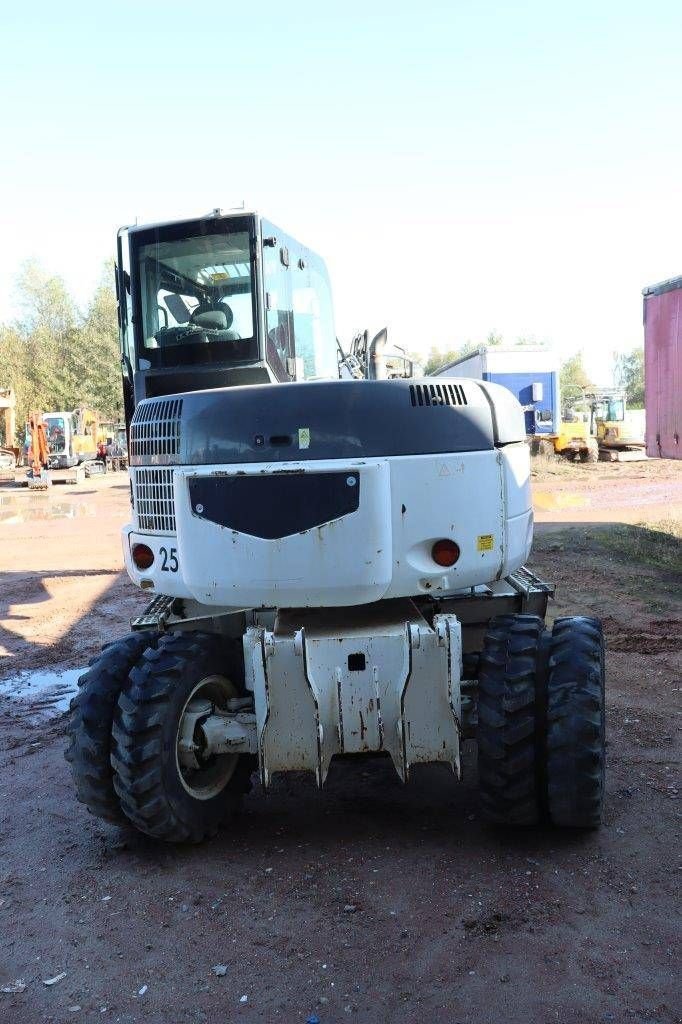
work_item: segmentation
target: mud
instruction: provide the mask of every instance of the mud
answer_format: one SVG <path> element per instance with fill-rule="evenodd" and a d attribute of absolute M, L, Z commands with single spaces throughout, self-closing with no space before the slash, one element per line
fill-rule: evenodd
<path fill-rule="evenodd" d="M 62 714 L 68 710 L 70 701 L 77 691 L 77 682 L 81 669 L 58 672 L 43 671 L 33 672 L 25 672 L 0 680 L 0 709 L 4 702 L 11 702 L 13 709 L 24 709 L 28 715 L 37 719 L 42 715 L 48 716 Z"/>
<path fill-rule="evenodd" d="M 534 471 L 533 490 L 537 521 L 554 522 L 566 518 L 571 522 L 609 522 L 634 523 L 667 519 L 682 520 L 682 462 L 676 463 L 667 460 L 617 464 L 601 463 L 594 465 L 538 460 Z"/>
<path fill-rule="evenodd" d="M 72 1021 L 168 1024 L 288 1021 L 430 1024 L 672 1022 L 680 1021 L 678 945 L 679 730 L 682 682 L 680 577 L 624 561 L 590 541 L 555 543 L 556 530 L 570 530 L 571 516 L 594 522 L 600 493 L 614 522 L 670 519 L 682 466 L 656 466 L 643 481 L 633 465 L 577 467 L 578 477 L 535 481 L 548 494 L 577 494 L 585 503 L 538 510 L 538 542 L 530 565 L 558 586 L 549 617 L 579 613 L 604 617 L 607 640 L 608 774 L 605 825 L 595 833 L 497 832 L 479 821 L 474 752 L 467 743 L 464 780 L 459 786 L 445 771 L 424 768 L 406 788 L 381 758 L 335 764 L 322 794 L 303 779 L 289 779 L 267 798 L 255 787 L 237 821 L 213 842 L 199 848 L 163 846 L 88 816 L 75 800 L 62 754 L 64 718 L 39 708 L 46 692 L 11 693 L 20 673 L 77 671 L 109 640 L 122 634 L 145 600 L 122 577 L 118 531 L 127 514 L 127 483 L 109 477 L 26 506 L 23 519 L 0 523 L 0 780 L 0 989 L 21 979 L 24 991 L 0 994 L 0 1020 L 13 1024 Z M 54 503 L 92 507 L 94 515 L 33 515 Z M 659 487 L 654 505 L 632 506 L 632 491 L 644 481 Z M 64 972 L 66 977 L 49 987 L 43 983 Z"/>

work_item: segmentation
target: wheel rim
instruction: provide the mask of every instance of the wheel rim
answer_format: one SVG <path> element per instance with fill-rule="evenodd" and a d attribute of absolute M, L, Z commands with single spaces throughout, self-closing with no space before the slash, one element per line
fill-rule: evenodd
<path fill-rule="evenodd" d="M 238 696 L 237 688 L 229 679 L 220 675 L 214 674 L 205 677 L 194 687 L 184 704 L 179 720 L 175 746 L 177 773 L 183 787 L 192 798 L 204 801 L 214 798 L 227 786 L 236 769 L 240 754 L 214 754 L 204 758 L 201 752 L 200 719 L 210 714 L 213 707 L 225 708 L 229 699 Z M 196 767 L 190 765 L 187 755 L 187 744 L 190 739 L 194 741 L 194 760 Z M 203 703 L 207 705 L 205 711 L 199 714 L 196 709 Z"/>

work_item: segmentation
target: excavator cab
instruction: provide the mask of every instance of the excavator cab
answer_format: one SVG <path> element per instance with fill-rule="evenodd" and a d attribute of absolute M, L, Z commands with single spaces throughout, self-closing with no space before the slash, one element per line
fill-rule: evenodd
<path fill-rule="evenodd" d="M 128 424 L 137 403 L 143 398 L 236 385 L 339 378 L 339 367 L 330 284 L 323 259 L 255 213 L 217 211 L 198 219 L 120 229 L 118 236 L 117 286 L 126 418 Z"/>

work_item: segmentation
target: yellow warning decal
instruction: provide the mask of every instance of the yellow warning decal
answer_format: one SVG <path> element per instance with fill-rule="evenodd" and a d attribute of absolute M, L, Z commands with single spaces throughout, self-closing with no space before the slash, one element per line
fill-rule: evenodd
<path fill-rule="evenodd" d="M 477 550 L 480 552 L 492 551 L 494 548 L 494 536 L 490 534 L 486 534 L 477 536 Z"/>
<path fill-rule="evenodd" d="M 299 449 L 308 449 L 310 445 L 310 428 L 299 428 L 298 433 Z"/>
<path fill-rule="evenodd" d="M 229 280 L 229 274 L 225 272 L 216 272 L 210 275 L 210 279 L 212 283 L 215 283 L 226 280 Z"/>

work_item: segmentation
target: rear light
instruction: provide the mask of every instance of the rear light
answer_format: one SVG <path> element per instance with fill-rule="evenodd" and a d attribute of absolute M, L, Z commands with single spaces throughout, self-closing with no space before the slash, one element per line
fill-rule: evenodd
<path fill-rule="evenodd" d="M 453 541 L 449 539 L 441 539 L 434 543 L 431 550 L 431 555 L 434 561 L 437 564 L 443 567 L 451 567 L 458 561 L 460 554 L 459 546 Z"/>
<path fill-rule="evenodd" d="M 132 559 L 135 565 L 138 569 L 143 571 L 148 569 L 154 564 L 154 554 L 152 550 L 148 545 L 139 543 L 132 546 Z"/>

